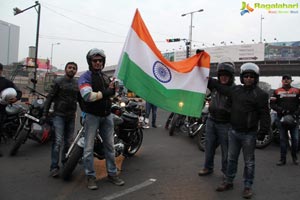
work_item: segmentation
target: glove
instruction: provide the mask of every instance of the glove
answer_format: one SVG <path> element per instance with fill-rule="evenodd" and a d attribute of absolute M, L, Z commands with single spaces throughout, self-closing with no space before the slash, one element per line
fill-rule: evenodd
<path fill-rule="evenodd" d="M 257 140 L 262 141 L 265 139 L 265 135 L 267 134 L 261 131 L 258 131 L 257 136 Z"/>

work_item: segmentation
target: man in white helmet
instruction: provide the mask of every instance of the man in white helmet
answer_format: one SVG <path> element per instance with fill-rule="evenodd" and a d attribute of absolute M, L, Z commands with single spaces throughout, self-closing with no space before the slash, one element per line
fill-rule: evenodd
<path fill-rule="evenodd" d="M 12 81 L 9 80 L 4 77 L 2 77 L 3 67 L 3 66 L 0 62 L 0 95 L 2 91 L 8 88 L 13 88 L 16 90 L 17 94 L 16 96 L 9 99 L 7 103 L 12 104 L 10 103 L 14 103 L 17 101 L 21 99 L 22 93 L 15 85 Z M 5 108 L 7 104 L 0 104 L 0 140 L 1 142 L 2 134 L 2 126 L 4 121 L 6 117 L 6 113 Z M 2 154 L 0 151 L 0 156 L 2 156 Z"/>
<path fill-rule="evenodd" d="M 113 132 L 114 130 L 113 117 L 111 113 L 111 107 L 112 103 L 110 98 L 115 94 L 115 89 L 114 82 L 110 81 L 109 77 L 105 75 L 102 71 L 105 65 L 105 61 L 106 57 L 103 50 L 94 48 L 88 52 L 86 58 L 90 69 L 80 76 L 78 83 L 81 95 L 84 101 L 84 112 L 86 113 L 85 128 L 85 139 L 83 160 L 84 164 L 85 173 L 87 177 L 88 184 L 88 188 L 92 190 L 98 189 L 96 182 L 96 174 L 94 168 L 94 158 L 93 154 L 94 146 L 94 140 L 98 127 L 103 140 L 107 172 L 108 176 L 108 180 L 114 184 L 120 186 L 124 185 L 125 182 L 119 178 L 115 160 L 115 156 Z"/>
<path fill-rule="evenodd" d="M 270 128 L 270 112 L 268 100 L 269 99 L 268 94 L 258 87 L 257 84 L 259 80 L 259 67 L 253 63 L 244 63 L 240 69 L 240 80 L 242 84 L 230 88 L 230 87 L 219 84 L 216 79 L 209 78 L 209 85 L 217 89 L 221 93 L 228 96 L 230 100 L 231 115 L 230 120 L 232 128 L 229 132 L 228 139 L 228 162 L 225 181 L 215 190 L 221 192 L 233 189 L 233 181 L 236 175 L 239 155 L 241 150 L 243 151 L 244 161 L 244 183 L 243 198 L 249 199 L 253 196 L 252 187 L 255 171 L 255 153 L 256 139 L 262 140 L 268 132 Z"/>

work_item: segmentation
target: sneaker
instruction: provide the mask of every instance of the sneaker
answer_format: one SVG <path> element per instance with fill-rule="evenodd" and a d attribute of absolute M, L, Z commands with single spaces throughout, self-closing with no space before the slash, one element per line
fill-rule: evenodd
<path fill-rule="evenodd" d="M 120 177 L 116 175 L 114 176 L 107 176 L 108 180 L 109 181 L 118 186 L 122 186 L 126 183 L 120 178 L 118 178 Z"/>
<path fill-rule="evenodd" d="M 50 171 L 50 175 L 54 178 L 58 177 L 59 175 L 59 169 L 57 168 L 55 168 Z"/>
<path fill-rule="evenodd" d="M 158 128 L 157 127 L 155 124 L 151 126 L 154 128 Z"/>
<path fill-rule="evenodd" d="M 286 164 L 286 161 L 285 160 L 281 160 L 275 164 L 278 166 L 282 166 Z"/>
<path fill-rule="evenodd" d="M 88 187 L 87 185 L 88 189 L 93 190 L 97 190 L 98 188 L 97 184 L 96 183 L 96 177 L 92 176 L 88 176 L 87 180 L 88 182 Z"/>
<path fill-rule="evenodd" d="M 233 184 L 231 183 L 223 182 L 221 185 L 216 188 L 216 191 L 221 192 L 233 189 Z"/>
<path fill-rule="evenodd" d="M 151 127 L 148 125 L 144 125 L 143 128 L 145 129 L 149 129 Z"/>
<path fill-rule="evenodd" d="M 243 192 L 243 196 L 242 194 L 243 198 L 248 199 L 250 199 L 251 198 L 253 194 L 251 189 L 246 187 Z"/>
<path fill-rule="evenodd" d="M 200 176 L 205 176 L 210 174 L 214 172 L 213 171 L 212 169 L 204 168 L 202 169 L 198 172 L 199 177 Z"/>

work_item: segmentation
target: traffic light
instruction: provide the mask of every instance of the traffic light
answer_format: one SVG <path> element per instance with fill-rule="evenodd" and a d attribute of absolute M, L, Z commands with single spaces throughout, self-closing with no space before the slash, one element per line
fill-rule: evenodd
<path fill-rule="evenodd" d="M 178 38 L 175 38 L 171 39 L 166 39 L 167 42 L 178 42 L 182 39 Z"/>

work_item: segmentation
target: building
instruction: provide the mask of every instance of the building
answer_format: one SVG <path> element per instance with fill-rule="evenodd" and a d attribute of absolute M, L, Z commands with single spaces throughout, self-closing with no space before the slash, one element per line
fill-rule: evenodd
<path fill-rule="evenodd" d="M 8 65 L 18 61 L 19 42 L 20 28 L 21 27 L 5 22 L 0 20 L 0 62 L 4 65 Z"/>

